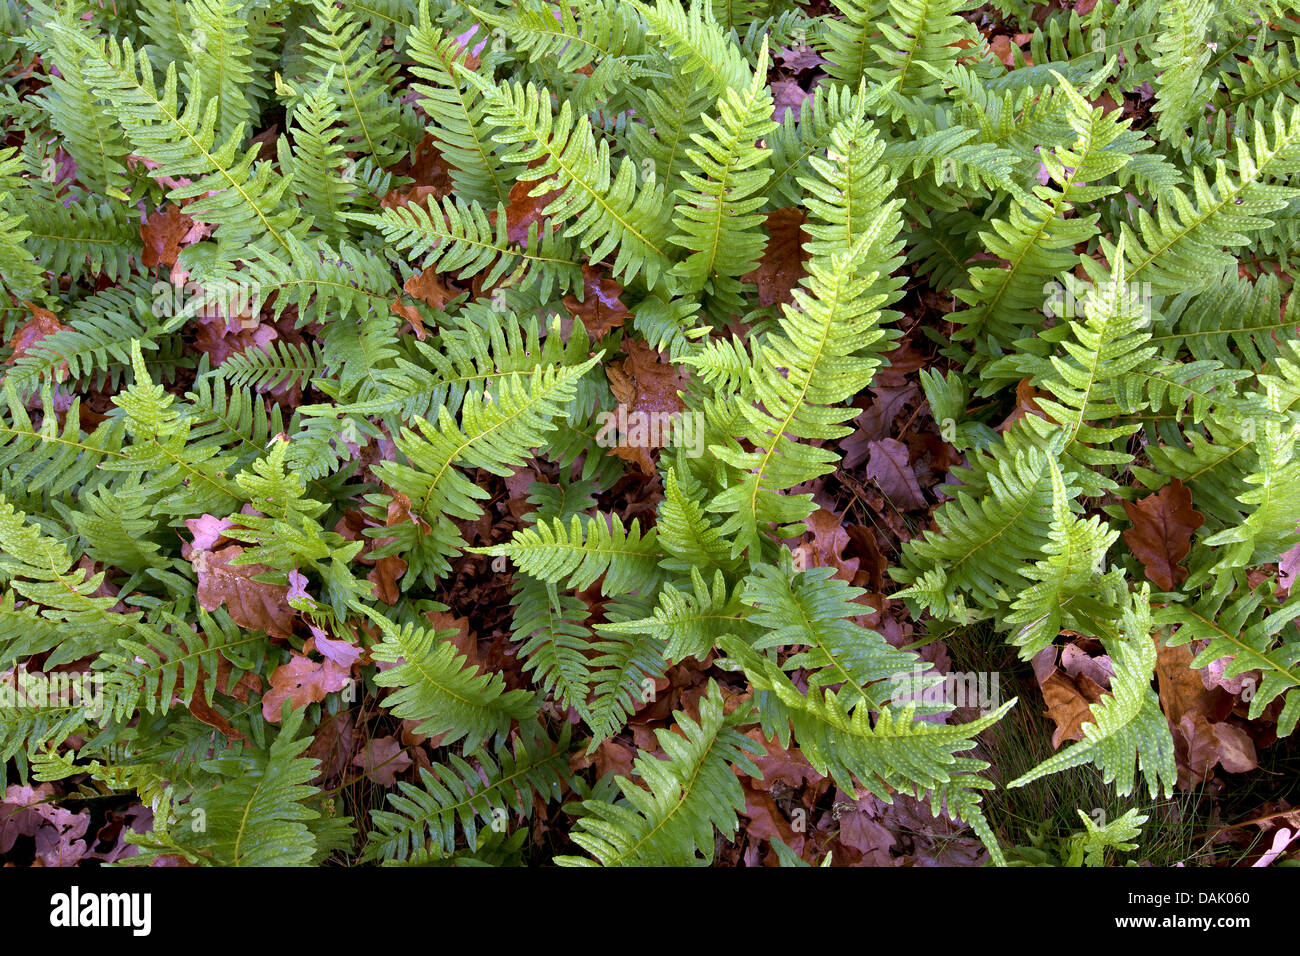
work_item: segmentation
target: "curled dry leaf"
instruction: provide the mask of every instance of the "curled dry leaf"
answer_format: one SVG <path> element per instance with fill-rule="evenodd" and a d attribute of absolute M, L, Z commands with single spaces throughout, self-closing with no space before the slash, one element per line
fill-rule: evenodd
<path fill-rule="evenodd" d="M 819 508 L 805 519 L 805 523 L 812 535 L 812 541 L 797 546 L 794 550 L 796 566 L 801 568 L 814 567 L 830 567 L 835 569 L 835 575 L 851 584 L 860 564 L 859 559 L 843 557 L 843 551 L 850 543 L 850 536 L 837 515 L 824 508 Z"/>
<path fill-rule="evenodd" d="M 1177 477 L 1156 493 L 1141 499 L 1135 504 L 1124 501 L 1124 509 L 1134 527 L 1124 531 L 1122 536 L 1132 552 L 1143 564 L 1147 578 L 1163 591 L 1173 591 L 1187 578 L 1189 571 L 1180 565 L 1190 552 L 1192 534 L 1204 524 L 1204 516 L 1193 509 L 1191 491 Z"/>

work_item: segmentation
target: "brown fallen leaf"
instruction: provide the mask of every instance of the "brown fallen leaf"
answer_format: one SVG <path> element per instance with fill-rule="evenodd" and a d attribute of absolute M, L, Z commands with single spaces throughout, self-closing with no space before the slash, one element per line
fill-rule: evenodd
<path fill-rule="evenodd" d="M 612 393 L 620 403 L 619 420 L 626 420 L 630 426 L 627 435 L 620 435 L 620 442 L 609 450 L 617 456 L 636 463 L 644 474 L 653 475 L 657 471 L 649 451 L 662 447 L 670 437 L 664 427 L 651 427 L 652 423 L 668 421 L 668 416 L 677 416 L 685 407 L 677 393 L 687 388 L 686 374 L 663 358 L 660 353 L 636 339 L 628 338 L 622 343 L 628 358 L 607 365 L 605 369 Z"/>
<path fill-rule="evenodd" d="M 1075 678 L 1086 676 L 1102 688 L 1109 688 L 1113 673 L 1113 663 L 1108 655 L 1092 656 L 1077 644 L 1070 643 L 1061 649 L 1061 666 L 1070 677 Z"/>
<path fill-rule="evenodd" d="M 757 267 L 741 278 L 758 286 L 760 306 L 769 306 L 793 302 L 792 290 L 807 273 L 803 265 L 811 256 L 804 246 L 812 238 L 801 228 L 807 220 L 802 210 L 792 207 L 783 207 L 767 213 L 766 226 L 769 238 Z"/>
<path fill-rule="evenodd" d="M 382 197 L 380 201 L 381 208 L 404 208 L 413 204 L 421 207 L 425 212 L 429 212 L 433 215 L 438 215 L 436 208 L 431 212 L 429 208 L 429 198 L 440 199 L 438 187 L 428 185 L 417 185 L 408 188 L 391 190 Z"/>
<path fill-rule="evenodd" d="M 1084 739 L 1082 724 L 1095 722 L 1091 712 L 1091 703 L 1075 681 L 1061 671 L 1055 670 L 1039 683 L 1047 708 L 1046 714 L 1056 725 L 1052 740 L 1053 749 L 1058 749 L 1066 741 L 1080 741 Z"/>
<path fill-rule="evenodd" d="M 1212 723 L 1199 714 L 1189 713 L 1184 716 L 1178 726 L 1188 745 L 1187 765 L 1197 782 L 1207 780 L 1212 774 L 1213 768 L 1217 765 L 1228 773 L 1242 773 L 1257 768 L 1258 760 L 1254 743 L 1244 729 L 1229 722 Z"/>
<path fill-rule="evenodd" d="M 1038 399 L 1050 397 L 1032 387 L 1031 379 L 1026 378 L 1019 381 L 1016 388 L 1016 405 L 1008 416 L 994 429 L 1000 433 L 1005 432 L 1012 424 L 1030 414 L 1046 419 L 1049 418 L 1038 405 Z"/>
<path fill-rule="evenodd" d="M 1227 718 L 1233 707 L 1233 696 L 1219 687 L 1207 688 L 1200 671 L 1190 667 L 1194 655 L 1188 646 L 1172 647 L 1167 645 L 1158 648 L 1156 671 L 1158 694 L 1162 710 L 1173 726 L 1178 726 L 1186 715 L 1198 715 L 1213 723 Z"/>
<path fill-rule="evenodd" d="M 283 702 L 289 700 L 293 709 L 302 709 L 309 704 L 322 701 L 327 694 L 343 690 L 350 682 L 349 672 L 330 660 L 315 662 L 303 655 L 294 653 L 289 663 L 279 666 L 270 675 L 270 686 L 262 701 L 263 719 L 274 724 L 280 721 Z"/>
<path fill-rule="evenodd" d="M 243 548 L 233 544 L 217 551 L 191 550 L 190 559 L 198 575 L 197 597 L 201 606 L 211 612 L 224 605 L 233 620 L 241 628 L 260 629 L 272 637 L 287 638 L 292 634 L 294 611 L 287 601 L 288 586 L 253 581 L 252 577 L 271 571 L 269 567 L 259 564 L 236 565 L 231 563 L 243 553 Z"/>
<path fill-rule="evenodd" d="M 855 468 L 869 456 L 871 442 L 888 438 L 893 432 L 893 422 L 905 405 L 916 400 L 921 392 L 915 385 L 908 384 L 903 386 L 871 388 L 873 400 L 854 420 L 855 431 L 841 440 L 841 448 L 844 454 L 842 468 L 848 469 Z"/>
<path fill-rule="evenodd" d="M 859 567 L 859 560 L 843 557 L 843 551 L 850 543 L 850 535 L 843 525 L 839 516 L 824 508 L 819 508 L 805 519 L 805 523 L 812 535 L 812 541 L 798 545 L 794 550 L 795 560 L 797 568 L 820 567 L 830 567 L 835 569 L 835 576 L 851 583 Z"/>
<path fill-rule="evenodd" d="M 399 742 L 391 735 L 368 740 L 353 760 L 353 765 L 362 769 L 369 778 L 384 786 L 393 786 L 396 782 L 396 776 L 411 767 L 412 759 Z"/>
<path fill-rule="evenodd" d="M 337 778 L 346 767 L 353 743 L 353 726 L 351 712 L 344 710 L 332 716 L 324 717 L 314 732 L 311 743 L 304 752 L 304 757 L 320 760 L 316 782 Z"/>
<path fill-rule="evenodd" d="M 1187 578 L 1189 571 L 1179 564 L 1190 552 L 1192 534 L 1204 524 L 1204 516 L 1193 510 L 1191 492 L 1176 478 L 1156 493 L 1139 500 L 1136 504 L 1123 502 L 1124 509 L 1134 527 L 1123 532 L 1123 538 L 1133 553 L 1144 565 L 1146 577 L 1163 591 L 1172 591 Z"/>
<path fill-rule="evenodd" d="M 918 509 L 925 507 L 925 500 L 911 466 L 907 446 L 892 437 L 869 443 L 869 457 L 866 472 L 895 506 L 902 510 Z"/>
<path fill-rule="evenodd" d="M 769 85 L 773 97 L 774 105 L 772 119 L 779 123 L 784 121 L 787 113 L 793 113 L 794 120 L 799 121 L 803 103 L 812 95 L 802 88 L 796 80 L 776 80 Z"/>
<path fill-rule="evenodd" d="M 581 320 L 592 342 L 602 338 L 615 328 L 622 327 L 629 313 L 620 297 L 624 286 L 604 275 L 602 269 L 584 263 L 581 268 L 583 276 L 583 299 L 580 303 L 572 294 L 564 297 L 563 303 L 573 317 Z"/>
<path fill-rule="evenodd" d="M 447 304 L 461 294 L 462 290 L 450 285 L 436 268 L 432 266 L 410 276 L 403 285 L 404 291 L 413 297 L 424 302 L 435 310 L 444 311 Z"/>
<path fill-rule="evenodd" d="M 797 746 L 792 743 L 790 749 L 783 749 L 776 740 L 768 739 L 759 727 L 747 731 L 748 736 L 764 748 L 764 753 L 752 759 L 763 775 L 759 778 L 747 778 L 748 784 L 757 790 L 770 791 L 777 785 L 782 785 L 795 789 L 811 784 L 818 784 L 826 779 L 812 767 Z"/>
<path fill-rule="evenodd" d="M 206 675 L 200 670 L 192 698 L 188 708 L 191 714 L 200 721 L 218 730 L 228 738 L 236 738 L 240 740 L 246 740 L 245 736 L 230 724 L 228 720 L 207 702 L 204 688 Z"/>
<path fill-rule="evenodd" d="M 748 822 L 744 827 L 744 833 L 751 841 L 769 843 L 774 839 L 779 839 L 798 855 L 803 851 L 806 838 L 804 832 L 796 831 L 769 794 L 746 786 L 743 789 L 745 797 L 744 815 L 748 818 Z"/>
<path fill-rule="evenodd" d="M 13 364 L 23 357 L 29 349 L 47 336 L 59 331 L 67 331 L 68 327 L 62 325 L 55 314 L 49 310 L 28 302 L 23 302 L 31 313 L 31 318 L 18 327 L 7 346 L 13 351 L 6 362 Z M 67 367 L 66 360 L 62 366 L 66 373 Z"/>
<path fill-rule="evenodd" d="M 183 241 L 193 229 L 195 221 L 173 204 L 168 204 L 164 210 L 156 210 L 150 214 L 146 223 L 140 226 L 140 234 L 144 244 L 141 262 L 144 267 L 153 268 L 162 265 L 169 268 L 175 265 Z"/>
<path fill-rule="evenodd" d="M 454 185 L 450 175 L 450 165 L 442 154 L 431 134 L 427 133 L 418 145 L 406 175 L 419 187 L 432 187 L 437 198 L 442 198 L 452 193 Z"/>
<path fill-rule="evenodd" d="M 522 246 L 526 241 L 529 228 L 533 223 L 541 223 L 543 216 L 543 212 L 560 194 L 558 190 L 547 191 L 538 196 L 529 196 L 530 192 L 541 184 L 538 180 L 519 180 L 511 187 L 506 208 L 507 226 L 507 238 L 511 242 Z M 489 220 L 495 225 L 496 213 L 494 210 L 489 216 Z"/>

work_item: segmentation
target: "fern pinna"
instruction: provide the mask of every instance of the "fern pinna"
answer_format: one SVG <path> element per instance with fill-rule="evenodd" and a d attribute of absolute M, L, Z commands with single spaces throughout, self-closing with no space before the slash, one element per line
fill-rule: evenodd
<path fill-rule="evenodd" d="M 422 0 L 418 5 L 320 0 L 143 0 L 117 5 L 37 1 L 6 7 L 4 144 L 0 151 L 0 274 L 4 369 L 0 421 L 0 668 L 10 689 L 75 670 L 81 692 L 58 702 L 10 695 L 0 714 L 1 774 L 139 800 L 154 813 L 125 862 L 652 865 L 706 865 L 743 836 L 765 756 L 782 750 L 851 799 L 908 800 L 976 834 L 993 864 L 1007 863 L 1004 822 L 987 812 L 986 793 L 1091 766 L 1120 797 L 1173 793 L 1176 744 L 1152 683 L 1159 653 L 1188 646 L 1194 667 L 1252 684 L 1248 715 L 1291 735 L 1300 716 L 1300 594 L 1291 595 L 1300 531 L 1300 340 L 1289 278 L 1300 225 L 1300 73 L 1293 4 L 1101 0 L 1086 14 L 994 0 L 836 0 L 831 8 L 689 0 Z M 954 712 L 928 639 L 986 628 L 1028 662 L 1079 636 L 1101 648 L 1114 673 L 1075 740 L 1017 779 L 1004 779 L 985 746 L 1016 700 Z M 905 381 L 926 354 L 915 405 L 945 485 L 907 483 L 918 454 L 885 427 L 864 438 L 863 412 Z M 851 566 L 816 540 L 837 492 L 890 517 Z M 1195 505 L 1184 551 L 1154 571 L 1141 546 L 1142 510 L 1181 496 Z M 1138 810 L 1067 839 L 1062 857 L 1098 862 L 1138 834 Z M 833 833 L 764 841 L 769 862 L 843 862 Z M 337 796 L 362 776 L 391 788 L 369 806 Z M 1001 56 L 977 21 L 1029 39 Z M 383 762 L 348 747 L 354 735 L 390 747 Z"/>

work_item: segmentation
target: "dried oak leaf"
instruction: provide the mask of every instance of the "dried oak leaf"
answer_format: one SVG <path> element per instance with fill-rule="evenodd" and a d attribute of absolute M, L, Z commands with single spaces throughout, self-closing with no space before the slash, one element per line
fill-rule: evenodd
<path fill-rule="evenodd" d="M 362 649 L 346 640 L 330 637 L 319 628 L 312 625 L 311 629 L 313 637 L 304 645 L 304 650 L 308 652 L 314 650 L 326 659 L 332 661 L 340 667 L 350 671 L 353 665 L 359 662 L 362 656 Z"/>
<path fill-rule="evenodd" d="M 194 220 L 173 204 L 169 204 L 165 210 L 157 210 L 150 214 L 146 223 L 140 226 L 140 232 L 144 245 L 141 262 L 147 269 L 162 265 L 170 268 L 176 264 L 182 241 L 189 235 L 195 224 Z"/>
<path fill-rule="evenodd" d="M 752 841 L 770 843 L 774 838 L 779 839 L 798 855 L 803 853 L 806 837 L 804 832 L 797 832 L 769 794 L 744 785 L 745 807 L 743 812 L 749 821 L 744 830 L 746 836 Z"/>
<path fill-rule="evenodd" d="M 67 330 L 69 328 L 62 325 L 55 314 L 49 310 L 28 302 L 23 302 L 33 316 L 17 328 L 8 345 L 12 352 L 7 361 L 10 365 L 15 363 L 33 346 L 47 336 L 59 331 Z M 65 372 L 67 368 L 66 361 L 63 365 Z"/>
<path fill-rule="evenodd" d="M 1184 716 L 1178 726 L 1188 745 L 1187 765 L 1195 780 L 1204 781 L 1210 777 L 1214 767 L 1219 764 L 1225 772 L 1240 773 L 1255 769 L 1259 765 L 1254 742 L 1244 729 L 1230 722 L 1212 723 L 1199 714 L 1189 713 Z"/>
<path fill-rule="evenodd" d="M 811 95 L 794 80 L 776 80 L 770 84 L 774 105 L 772 119 L 779 123 L 784 121 L 787 113 L 792 113 L 796 122 L 800 119 L 802 105 Z"/>
<path fill-rule="evenodd" d="M 399 317 L 407 320 L 420 341 L 424 340 L 427 334 L 424 324 L 424 320 L 418 308 L 414 305 L 403 302 L 399 295 L 390 305 L 390 311 Z"/>
<path fill-rule="evenodd" d="M 1012 424 L 1030 414 L 1036 415 L 1041 418 L 1048 419 L 1046 415 L 1039 406 L 1037 400 L 1049 396 L 1032 388 L 1031 379 L 1026 378 L 1019 381 L 1016 388 L 1016 405 L 1006 419 L 997 426 L 995 430 L 1001 433 L 1006 431 Z"/>
<path fill-rule="evenodd" d="M 894 420 L 905 405 L 919 398 L 920 390 L 913 384 L 893 387 L 872 387 L 873 400 L 854 420 L 855 431 L 841 441 L 841 449 L 844 455 L 841 467 L 847 469 L 854 468 L 868 458 L 870 442 L 881 440 L 890 436 Z"/>
<path fill-rule="evenodd" d="M 580 303 L 572 294 L 564 297 L 563 303 L 573 317 L 581 320 L 591 340 L 595 341 L 602 338 L 615 328 L 622 327 L 629 313 L 620 297 L 624 286 L 605 275 L 599 267 L 583 264 L 583 299 Z"/>
<path fill-rule="evenodd" d="M 776 740 L 767 738 L 759 727 L 747 731 L 748 736 L 763 748 L 764 753 L 753 759 L 762 774 L 760 778 L 748 778 L 749 785 L 757 790 L 771 791 L 778 782 L 792 789 L 798 789 L 808 784 L 815 785 L 827 780 L 814 769 L 798 747 L 793 745 L 788 749 L 783 749 Z"/>
<path fill-rule="evenodd" d="M 437 311 L 445 311 L 445 306 L 463 292 L 446 282 L 443 275 L 439 273 L 436 267 L 431 266 L 407 279 L 403 286 L 404 291 L 413 297 L 424 302 Z"/>
<path fill-rule="evenodd" d="M 806 218 L 802 210 L 792 207 L 782 207 L 767 214 L 766 223 L 769 239 L 756 269 L 742 277 L 746 281 L 754 283 L 759 287 L 759 305 L 766 306 L 793 302 L 792 290 L 807 273 L 803 265 L 811 256 L 804 245 L 810 238 L 802 228 Z"/>
<path fill-rule="evenodd" d="M 507 237 L 510 242 L 520 245 L 525 244 L 530 225 L 542 221 L 544 211 L 560 194 L 558 190 L 550 190 L 538 196 L 531 196 L 530 192 L 541 183 L 536 180 L 519 180 L 511 187 L 506 208 L 507 228 Z M 495 225 L 496 213 L 494 210 L 489 216 L 489 220 Z"/>
<path fill-rule="evenodd" d="M 302 709 L 309 704 L 322 701 L 327 694 L 344 689 L 350 683 L 350 672 L 328 659 L 323 662 L 315 662 L 303 655 L 294 653 L 289 663 L 277 667 L 270 676 L 270 686 L 262 701 L 263 718 L 269 722 L 276 723 L 280 721 L 283 702 L 289 700 L 293 709 Z"/>
<path fill-rule="evenodd" d="M 385 194 L 380 201 L 381 208 L 391 209 L 396 208 L 404 208 L 412 204 L 417 205 L 429 213 L 428 197 L 440 198 L 437 187 L 425 185 L 417 185 L 406 189 L 394 189 Z"/>
<path fill-rule="evenodd" d="M 817 68 L 827 62 L 812 46 L 803 45 L 796 48 L 779 48 L 775 54 L 775 58 L 787 69 L 796 73 Z"/>
<path fill-rule="evenodd" d="M 288 586 L 254 581 L 254 576 L 271 571 L 267 566 L 259 564 L 236 565 L 231 563 L 243 553 L 243 548 L 233 545 L 214 551 L 192 549 L 190 559 L 198 575 L 197 599 L 203 608 L 211 612 L 224 605 L 234 622 L 242 628 L 263 630 L 272 637 L 287 638 L 291 635 L 294 611 L 287 602 Z"/>
<path fill-rule="evenodd" d="M 907 446 L 892 437 L 869 443 L 869 457 L 866 472 L 894 505 L 903 510 L 917 509 L 925 507 L 925 501 L 911 465 Z"/>
<path fill-rule="evenodd" d="M 390 605 L 396 604 L 401 592 L 397 582 L 408 570 L 408 563 L 400 556 L 390 555 L 376 559 L 368 556 L 361 559 L 365 563 L 374 563 L 374 569 L 367 574 L 367 580 L 375 584 L 378 598 Z M 411 514 L 409 497 L 395 491 L 387 507 L 386 528 L 413 521 L 425 526 L 423 520 Z M 392 542 L 393 538 L 374 538 L 366 550 L 380 548 Z"/>
<path fill-rule="evenodd" d="M 304 757 L 319 759 L 319 772 L 315 782 L 333 779 L 339 776 L 347 764 L 353 741 L 353 722 L 351 712 L 342 711 L 337 714 L 323 719 L 314 732 L 311 743 L 304 752 Z"/>
<path fill-rule="evenodd" d="M 353 765 L 362 769 L 369 778 L 384 786 L 393 786 L 396 782 L 396 775 L 412 767 L 412 760 L 400 743 L 392 735 L 369 740 L 353 759 Z"/>
<path fill-rule="evenodd" d="M 201 551 L 212 551 L 227 540 L 223 536 L 223 532 L 234 525 L 234 521 L 230 518 L 218 518 L 213 515 L 205 513 L 196 519 L 186 519 L 184 523 L 193 536 L 192 548 Z M 183 550 L 185 557 L 189 556 L 183 544 Z"/>
<path fill-rule="evenodd" d="M 231 725 L 227 719 L 207 702 L 204 686 L 206 676 L 200 669 L 193 696 L 188 708 L 191 714 L 200 721 L 218 730 L 228 738 L 247 739 L 243 734 Z"/>
<path fill-rule="evenodd" d="M 1146 577 L 1163 591 L 1172 591 L 1188 577 L 1188 570 L 1180 565 L 1190 551 L 1192 533 L 1204 524 L 1204 516 L 1193 510 L 1191 492 L 1176 478 L 1158 492 L 1135 503 L 1123 502 L 1124 509 L 1134 527 L 1123 532 L 1123 538 L 1133 553 L 1144 565 Z"/>
<path fill-rule="evenodd" d="M 1202 672 L 1191 667 L 1193 652 L 1188 646 L 1172 647 L 1167 645 L 1158 648 L 1155 672 L 1161 709 L 1172 724 L 1176 726 L 1182 723 L 1184 717 L 1190 714 L 1203 717 L 1211 722 L 1220 722 L 1228 716 L 1233 706 L 1233 696 L 1219 687 L 1207 688 L 1202 677 Z"/>
<path fill-rule="evenodd" d="M 850 536 L 837 515 L 825 508 L 819 508 L 805 519 L 805 523 L 812 535 L 812 542 L 798 545 L 794 550 L 796 567 L 831 567 L 835 569 L 835 576 L 851 583 L 860 566 L 857 558 L 844 558 L 843 551 L 850 543 Z"/>
<path fill-rule="evenodd" d="M 662 447 L 669 436 L 664 427 L 652 428 L 649 423 L 667 421 L 666 416 L 676 416 L 685 408 L 678 395 L 687 385 L 686 374 L 667 361 L 655 350 L 635 339 L 628 338 L 624 342 L 627 359 L 606 366 L 606 374 L 615 398 L 621 403 L 620 413 L 630 424 L 628 435 L 620 435 L 620 443 L 610 450 L 618 457 L 635 462 L 644 474 L 650 475 L 657 472 L 649 450 Z"/>
<path fill-rule="evenodd" d="M 1109 655 L 1092 656 L 1077 644 L 1071 643 L 1061 649 L 1061 666 L 1070 677 L 1075 678 L 1086 676 L 1100 686 L 1109 689 L 1113 673 L 1113 664 Z"/>
<path fill-rule="evenodd" d="M 450 175 L 451 166 L 442 154 L 431 134 L 426 133 L 425 137 L 417 147 L 409 169 L 406 174 L 418 187 L 432 187 L 435 196 L 440 199 L 450 194 L 454 185 Z"/>
<path fill-rule="evenodd" d="M 1050 717 L 1056 725 L 1052 740 L 1053 749 L 1058 749 L 1064 741 L 1080 741 L 1084 739 L 1082 724 L 1095 722 L 1091 712 L 1092 703 L 1081 689 L 1078 682 L 1059 670 L 1054 670 L 1039 682 L 1047 707 L 1046 716 Z"/>

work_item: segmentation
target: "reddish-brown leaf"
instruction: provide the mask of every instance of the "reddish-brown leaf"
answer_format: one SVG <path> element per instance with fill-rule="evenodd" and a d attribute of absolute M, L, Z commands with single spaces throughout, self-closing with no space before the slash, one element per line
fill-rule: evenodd
<path fill-rule="evenodd" d="M 769 239 L 756 269 L 742 277 L 747 281 L 757 284 L 759 291 L 759 304 L 765 306 L 793 302 L 792 290 L 807 273 L 803 264 L 811 257 L 804 244 L 811 238 L 801 229 L 806 218 L 802 210 L 792 207 L 784 207 L 768 213 L 766 223 Z"/>
<path fill-rule="evenodd" d="M 8 343 L 12 352 L 8 359 L 9 364 L 15 363 L 33 346 L 47 336 L 67 328 L 60 323 L 56 315 L 49 310 L 28 302 L 23 302 L 33 316 L 18 328 Z M 65 361 L 62 365 L 66 371 L 67 366 Z"/>
<path fill-rule="evenodd" d="M 412 767 L 412 760 L 403 747 L 392 735 L 368 740 L 353 760 L 353 764 L 362 769 L 369 778 L 384 786 L 393 786 L 396 782 L 396 775 Z"/>
<path fill-rule="evenodd" d="M 1158 492 L 1134 503 L 1124 502 L 1124 509 L 1134 527 L 1123 532 L 1123 539 L 1144 566 L 1147 578 L 1163 591 L 1170 591 L 1182 584 L 1189 572 L 1179 564 L 1190 552 L 1192 534 L 1204 523 L 1204 517 L 1193 509 L 1191 491 L 1176 478 Z"/>
<path fill-rule="evenodd" d="M 207 702 L 204 688 L 205 676 L 201 671 L 188 709 L 195 718 L 204 723 L 217 729 L 228 738 L 237 738 L 241 740 L 246 740 L 245 736 L 230 724 L 228 720 Z"/>
<path fill-rule="evenodd" d="M 541 184 L 537 180 L 522 180 L 515 183 L 510 190 L 506 209 L 507 223 L 507 236 L 510 242 L 521 245 L 525 243 L 530 225 L 541 221 L 543 212 L 559 195 L 559 191 L 555 190 L 548 191 L 538 196 L 529 196 L 530 192 Z M 495 226 L 496 211 L 488 216 Z"/>
<path fill-rule="evenodd" d="M 198 574 L 197 598 L 203 608 L 211 612 L 224 605 L 234 622 L 242 628 L 259 629 L 274 637 L 286 638 L 291 635 L 294 612 L 287 602 L 288 586 L 254 581 L 252 577 L 272 570 L 261 564 L 236 565 L 231 563 L 244 552 L 240 546 L 232 545 L 216 551 L 192 550 L 190 559 Z"/>
<path fill-rule="evenodd" d="M 663 446 L 668 437 L 665 427 L 653 428 L 650 423 L 667 421 L 666 416 L 676 416 L 685 408 L 677 393 L 687 387 L 687 376 L 655 350 L 635 339 L 629 338 L 622 343 L 629 357 L 604 367 L 611 389 L 621 407 L 618 413 L 630 424 L 629 431 L 611 451 L 619 457 L 636 462 L 644 474 L 654 474 L 655 466 L 649 451 Z"/>
<path fill-rule="evenodd" d="M 390 304 L 390 312 L 408 321 L 419 340 L 424 341 L 426 334 L 423 317 L 416 306 L 402 301 L 400 295 Z"/>
<path fill-rule="evenodd" d="M 162 265 L 169 268 L 175 265 L 183 241 L 194 227 L 194 220 L 172 203 L 163 210 L 157 210 L 150 214 L 146 223 L 140 226 L 140 232 L 144 245 L 141 262 L 147 269 Z"/>
<path fill-rule="evenodd" d="M 583 299 L 580 303 L 572 293 L 563 299 L 564 305 L 573 317 L 581 319 L 589 337 L 594 341 L 606 336 L 611 330 L 622 326 L 628 315 L 628 309 L 620 298 L 623 288 L 621 284 L 606 276 L 598 266 L 583 264 Z"/>
<path fill-rule="evenodd" d="M 835 576 L 851 583 L 861 563 L 855 558 L 844 558 L 843 551 L 850 543 L 850 536 L 837 515 L 824 508 L 819 508 L 805 519 L 805 523 L 812 535 L 812 541 L 798 546 L 794 550 L 796 566 L 801 568 L 814 567 L 830 567 L 835 569 Z"/>
<path fill-rule="evenodd" d="M 349 672 L 330 660 L 315 662 L 303 655 L 294 653 L 289 663 L 277 667 L 270 677 L 270 686 L 262 702 L 263 718 L 269 722 L 276 723 L 280 721 L 283 702 L 289 699 L 292 709 L 301 709 L 310 703 L 322 701 L 327 694 L 344 689 L 350 682 Z"/>
<path fill-rule="evenodd" d="M 426 133 L 425 137 L 417 147 L 409 170 L 406 174 L 419 187 L 432 187 L 434 196 L 440 199 L 450 194 L 453 189 L 453 183 L 450 177 L 450 165 L 442 155 L 431 134 Z"/>
<path fill-rule="evenodd" d="M 1300 542 L 1279 557 L 1279 575 L 1280 597 L 1285 598 L 1289 596 L 1291 588 L 1300 572 Z M 1300 526 L 1296 529 L 1300 533 Z"/>
<path fill-rule="evenodd" d="M 462 293 L 462 290 L 450 285 L 435 267 L 429 267 L 407 279 L 403 287 L 404 291 L 415 298 L 425 302 L 433 309 L 443 311 L 448 303 Z"/>
<path fill-rule="evenodd" d="M 895 506 L 902 510 L 924 508 L 925 501 L 910 462 L 907 446 L 892 437 L 879 441 L 870 442 L 867 475 L 875 481 L 881 490 Z"/>
<path fill-rule="evenodd" d="M 1046 715 L 1052 719 L 1056 725 L 1051 744 L 1055 750 L 1065 741 L 1079 741 L 1084 739 L 1082 727 L 1084 723 L 1095 722 L 1091 713 L 1091 703 L 1074 680 L 1059 670 L 1053 670 L 1040 684 L 1047 708 Z"/>

